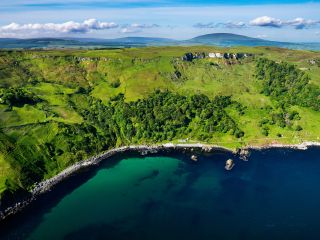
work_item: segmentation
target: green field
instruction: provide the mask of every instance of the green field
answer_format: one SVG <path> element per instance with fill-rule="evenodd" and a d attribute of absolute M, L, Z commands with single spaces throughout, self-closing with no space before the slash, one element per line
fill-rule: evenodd
<path fill-rule="evenodd" d="M 225 49 L 216 47 L 198 46 L 194 47 L 153 47 L 109 50 L 50 50 L 0 51 L 0 195 L 7 196 L 19 189 L 30 189 L 34 183 L 49 178 L 73 163 L 113 147 L 130 144 L 173 142 L 188 138 L 188 142 L 203 142 L 221 145 L 234 149 L 250 144 L 259 145 L 274 143 L 283 143 L 296 144 L 305 141 L 319 141 L 320 131 L 320 112 L 317 108 L 319 101 L 318 89 L 320 85 L 320 52 L 292 50 L 268 47 L 242 47 Z M 267 80 L 257 79 L 257 62 L 260 58 L 274 60 L 270 65 L 285 62 L 293 65 L 299 76 L 309 76 L 308 85 L 303 86 L 304 90 L 289 99 L 290 91 L 283 101 L 280 95 L 265 94 Z M 213 59 L 196 59 L 191 62 L 184 61 L 180 58 L 187 52 L 217 52 L 252 53 L 253 57 L 237 60 Z M 312 91 L 314 98 L 302 103 L 308 91 Z M 231 98 L 224 98 L 223 107 L 217 97 L 226 96 Z M 199 105 L 193 104 L 194 99 L 199 99 Z M 313 59 L 318 60 L 317 64 L 309 63 Z M 282 86 L 285 90 L 290 89 L 290 86 Z"/>

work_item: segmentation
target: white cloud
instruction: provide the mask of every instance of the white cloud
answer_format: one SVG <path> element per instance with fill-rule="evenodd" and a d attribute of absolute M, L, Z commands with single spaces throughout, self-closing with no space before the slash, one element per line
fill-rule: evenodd
<path fill-rule="evenodd" d="M 320 20 L 315 20 L 300 18 L 296 18 L 292 20 L 285 20 L 285 21 L 267 16 L 263 16 L 254 19 L 250 21 L 250 25 L 254 26 L 267 27 L 271 27 L 280 28 L 286 26 L 290 26 L 295 28 L 296 29 L 303 29 L 313 27 L 319 24 L 320 24 Z"/>
<path fill-rule="evenodd" d="M 45 24 L 37 23 L 23 24 L 13 23 L 0 27 L 0 35 L 5 36 L 14 36 L 44 34 L 58 34 L 81 33 L 85 33 L 89 32 L 93 30 L 102 30 L 114 28 L 118 28 L 118 24 L 111 22 L 101 22 L 94 19 L 88 19 L 81 23 L 72 21 L 70 21 L 63 23 L 43 23 Z"/>
<path fill-rule="evenodd" d="M 294 20 L 286 21 L 285 24 L 291 26 L 296 27 L 294 28 L 299 29 L 308 28 L 314 26 L 320 23 L 320 21 L 312 20 L 307 20 L 303 18 L 295 18 Z"/>
<path fill-rule="evenodd" d="M 274 18 L 267 16 L 264 16 L 256 18 L 251 21 L 250 20 L 250 25 L 254 26 L 269 27 L 276 27 L 278 28 L 282 26 L 283 22 L 279 19 Z"/>

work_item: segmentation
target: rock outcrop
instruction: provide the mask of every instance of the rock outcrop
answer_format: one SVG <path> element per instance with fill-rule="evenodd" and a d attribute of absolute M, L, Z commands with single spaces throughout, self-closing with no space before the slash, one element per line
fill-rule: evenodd
<path fill-rule="evenodd" d="M 250 151 L 247 149 L 241 149 L 239 153 L 239 158 L 245 161 L 248 161 L 248 159 L 250 155 Z"/>
<path fill-rule="evenodd" d="M 234 166 L 235 165 L 233 160 L 232 159 L 228 159 L 226 162 L 225 167 L 225 169 L 229 171 L 230 169 L 231 171 Z"/>
<path fill-rule="evenodd" d="M 192 161 L 197 162 L 198 160 L 197 156 L 196 155 L 192 155 L 191 158 Z"/>

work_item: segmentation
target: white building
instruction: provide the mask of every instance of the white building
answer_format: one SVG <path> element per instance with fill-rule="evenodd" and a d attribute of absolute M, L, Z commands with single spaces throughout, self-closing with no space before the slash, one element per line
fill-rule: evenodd
<path fill-rule="evenodd" d="M 222 58 L 223 56 L 223 54 L 221 53 L 209 53 L 208 56 L 210 58 Z"/>

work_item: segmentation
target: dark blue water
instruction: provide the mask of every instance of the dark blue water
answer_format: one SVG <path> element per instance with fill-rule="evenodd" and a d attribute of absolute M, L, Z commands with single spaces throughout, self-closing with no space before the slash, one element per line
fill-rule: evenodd
<path fill-rule="evenodd" d="M 105 161 L 99 168 L 84 172 L 68 180 L 37 201 L 25 211 L 0 225 L 0 239 L 92 239 L 129 240 L 198 239 L 205 240 L 224 239 L 320 239 L 320 226 L 319 222 L 320 206 L 320 148 L 312 148 L 306 151 L 283 149 L 276 149 L 252 152 L 248 162 L 241 161 L 228 153 L 219 152 L 214 154 L 199 156 L 199 161 L 195 163 L 190 160 L 190 154 L 166 153 L 142 157 L 135 154 L 126 154 Z M 236 165 L 231 171 L 226 171 L 223 166 L 229 157 L 234 157 Z"/>

